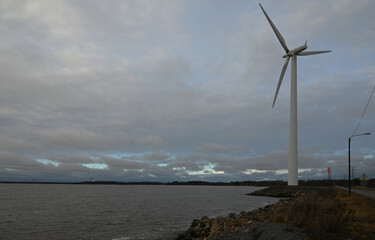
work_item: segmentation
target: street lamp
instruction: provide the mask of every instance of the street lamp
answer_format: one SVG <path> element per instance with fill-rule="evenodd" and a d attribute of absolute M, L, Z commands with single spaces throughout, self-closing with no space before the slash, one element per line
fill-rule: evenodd
<path fill-rule="evenodd" d="M 351 196 L 351 176 L 350 165 L 351 167 L 350 162 L 350 148 L 351 138 L 358 136 L 366 135 L 370 135 L 372 133 L 367 132 L 369 133 L 365 133 L 353 135 L 348 139 L 348 155 L 349 165 L 348 167 L 349 179 L 348 183 L 349 187 L 348 185 L 349 191 L 349 196 Z"/>

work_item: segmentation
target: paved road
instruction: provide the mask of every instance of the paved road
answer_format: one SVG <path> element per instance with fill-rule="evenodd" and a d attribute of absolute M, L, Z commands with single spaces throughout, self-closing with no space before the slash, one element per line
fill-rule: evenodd
<path fill-rule="evenodd" d="M 366 190 L 354 188 L 351 188 L 351 191 L 354 193 L 356 193 L 360 195 L 365 196 L 367 197 L 375 200 L 375 191 L 373 190 Z M 343 190 L 348 191 L 348 188 L 341 187 L 337 187 Z"/>

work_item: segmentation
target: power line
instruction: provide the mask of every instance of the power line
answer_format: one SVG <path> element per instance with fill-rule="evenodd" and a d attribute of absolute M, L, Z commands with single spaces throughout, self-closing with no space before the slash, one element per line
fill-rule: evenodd
<path fill-rule="evenodd" d="M 364 115 L 366 111 L 370 101 L 375 89 L 375 84 L 374 86 L 371 93 L 366 105 L 366 106 L 358 123 L 353 134 L 354 135 L 355 135 L 358 129 Z"/>

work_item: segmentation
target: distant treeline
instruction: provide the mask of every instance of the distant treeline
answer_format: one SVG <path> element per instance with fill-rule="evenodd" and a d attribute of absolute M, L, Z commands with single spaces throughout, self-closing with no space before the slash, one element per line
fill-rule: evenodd
<path fill-rule="evenodd" d="M 206 185 L 229 186 L 287 186 L 287 181 L 279 181 L 246 181 L 224 182 L 210 182 L 200 181 L 178 182 L 177 181 L 170 183 L 166 184 L 173 185 Z M 299 180 L 299 186 L 331 186 L 333 185 L 338 186 L 348 186 L 348 180 Z M 367 187 L 375 187 L 375 179 L 370 179 L 367 183 Z M 352 179 L 352 185 L 355 186 L 360 185 L 360 181 L 358 177 L 357 179 Z"/>
<path fill-rule="evenodd" d="M 279 180 L 277 181 L 243 181 L 221 182 L 194 181 L 189 181 L 185 182 L 175 181 L 166 183 L 156 182 L 125 182 L 103 181 L 89 181 L 78 183 L 79 184 L 108 184 L 131 185 L 194 185 L 217 186 L 275 186 L 286 186 L 287 182 Z M 348 180 L 342 180 L 299 180 L 299 186 L 330 186 L 334 185 L 339 186 L 348 186 Z M 368 187 L 375 187 L 375 179 L 370 179 L 367 184 Z M 360 185 L 360 180 L 357 178 L 352 180 L 352 185 Z"/>
<path fill-rule="evenodd" d="M 1 183 L 16 183 L 39 184 L 82 184 L 105 185 L 194 185 L 217 186 L 260 186 L 264 187 L 271 186 L 286 186 L 287 182 L 279 180 L 277 181 L 243 181 L 221 182 L 193 181 L 189 181 L 185 182 L 175 181 L 166 183 L 158 182 L 130 182 L 108 181 L 95 181 L 73 182 L 6 182 L 2 181 Z M 348 186 L 348 180 L 338 179 L 338 180 L 335 179 L 331 180 L 299 180 L 299 186 L 330 186 L 334 185 L 339 186 Z M 375 188 L 375 179 L 369 179 L 366 186 L 370 187 Z M 358 178 L 352 180 L 352 185 L 355 186 L 362 184 Z"/>
<path fill-rule="evenodd" d="M 331 180 L 299 180 L 299 185 L 302 186 L 329 186 L 333 185 L 338 186 L 348 186 L 348 180 L 338 179 L 335 179 Z M 361 180 L 360 182 L 359 178 L 352 179 L 352 183 L 351 181 L 352 186 L 360 186 L 361 184 Z M 367 182 L 367 187 L 370 187 L 375 188 L 375 179 L 369 179 Z"/>

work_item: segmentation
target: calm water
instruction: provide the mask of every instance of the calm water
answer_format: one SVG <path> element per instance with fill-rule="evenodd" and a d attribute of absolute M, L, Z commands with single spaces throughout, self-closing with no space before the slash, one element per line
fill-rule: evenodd
<path fill-rule="evenodd" d="M 225 215 L 231 212 L 237 212 L 258 208 L 278 201 L 278 199 L 263 197 L 248 196 L 244 194 L 260 189 L 255 187 L 179 186 L 149 186 L 115 185 L 61 185 L 27 184 L 0 184 L 0 239 L 116 239 L 120 240 L 151 239 L 171 239 L 179 233 L 187 229 L 194 218 L 200 218 L 205 215 L 210 217 Z"/>

